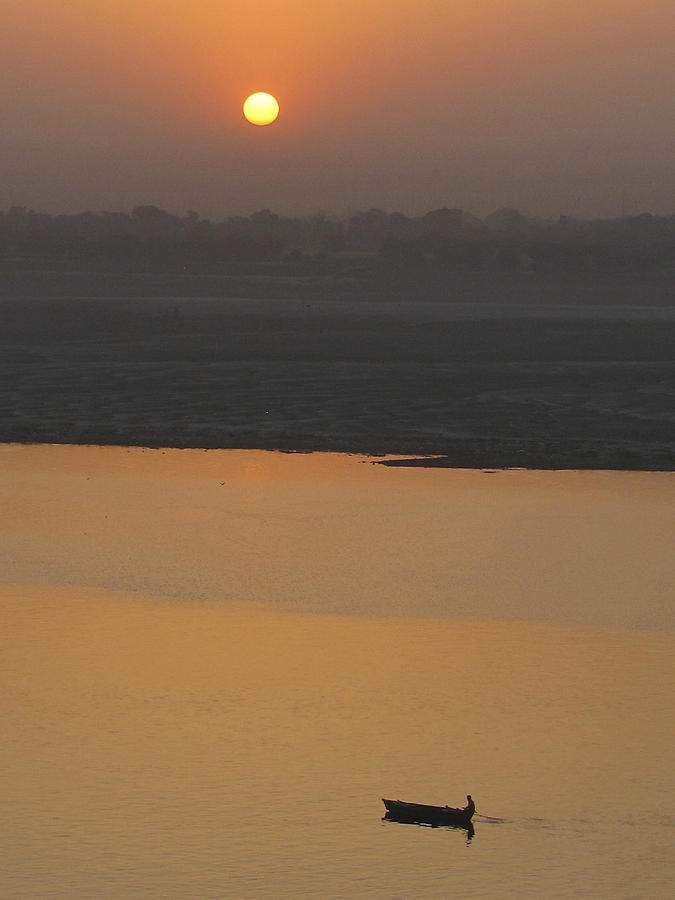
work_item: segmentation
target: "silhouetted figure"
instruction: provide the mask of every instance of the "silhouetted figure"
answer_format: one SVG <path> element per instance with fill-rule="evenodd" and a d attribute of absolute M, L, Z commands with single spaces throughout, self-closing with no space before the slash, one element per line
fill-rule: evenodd
<path fill-rule="evenodd" d="M 465 811 L 471 815 L 473 815 L 475 811 L 475 805 L 472 799 L 471 795 L 467 795 L 467 804 L 464 808 Z"/>

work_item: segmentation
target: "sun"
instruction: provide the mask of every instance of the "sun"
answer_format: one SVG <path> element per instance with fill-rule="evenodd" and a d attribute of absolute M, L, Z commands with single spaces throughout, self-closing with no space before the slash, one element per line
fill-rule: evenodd
<path fill-rule="evenodd" d="M 246 119 L 252 124 L 258 126 L 265 126 L 271 124 L 277 119 L 279 112 L 279 105 L 277 99 L 271 94 L 264 92 L 258 92 L 248 96 L 243 105 L 243 113 Z"/>

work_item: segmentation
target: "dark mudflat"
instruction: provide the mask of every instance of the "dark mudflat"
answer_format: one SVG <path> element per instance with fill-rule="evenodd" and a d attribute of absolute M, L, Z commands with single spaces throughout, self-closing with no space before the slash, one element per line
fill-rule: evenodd
<path fill-rule="evenodd" d="M 213 448 L 247 448 L 405 455 L 411 459 L 384 464 L 492 468 L 672 470 L 675 457 L 675 317 L 669 309 L 501 307 L 444 303 L 323 302 L 204 299 L 81 299 L 12 297 L 0 299 L 0 442 L 45 442 Z"/>

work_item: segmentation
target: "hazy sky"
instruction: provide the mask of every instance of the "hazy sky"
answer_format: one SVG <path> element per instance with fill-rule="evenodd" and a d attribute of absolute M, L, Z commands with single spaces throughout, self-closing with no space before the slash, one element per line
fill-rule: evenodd
<path fill-rule="evenodd" d="M 0 209 L 19 204 L 42 210 L 125 209 L 148 202 L 181 214 L 191 208 L 209 217 L 249 213 L 264 206 L 286 214 L 378 207 L 416 215 L 441 206 L 462 207 L 481 216 L 507 204 L 537 215 L 575 214 L 585 216 L 675 212 L 675 0 L 3 0 L 0 9 L 0 104 Z M 259 129 L 244 122 L 240 107 L 247 93 L 268 90 L 278 97 L 282 112 L 274 126 Z"/>

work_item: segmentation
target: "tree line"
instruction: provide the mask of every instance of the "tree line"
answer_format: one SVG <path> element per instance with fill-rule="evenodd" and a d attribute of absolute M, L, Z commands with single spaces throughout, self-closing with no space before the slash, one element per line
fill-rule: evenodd
<path fill-rule="evenodd" d="M 338 217 L 322 213 L 304 217 L 283 217 L 265 208 L 246 217 L 234 215 L 215 222 L 191 210 L 181 217 L 154 206 L 145 204 L 128 212 L 91 212 L 51 215 L 16 206 L 0 214 L 0 261 L 5 265 L 41 267 L 213 271 L 226 270 L 228 266 L 273 264 L 298 272 L 327 268 L 337 261 L 363 264 L 405 274 L 484 270 L 551 272 L 583 270 L 630 271 L 671 270 L 675 265 L 675 217 L 648 214 L 610 219 L 584 220 L 567 217 L 551 220 L 532 217 L 513 209 L 501 209 L 481 219 L 461 209 L 441 208 L 416 218 L 375 208 Z"/>

